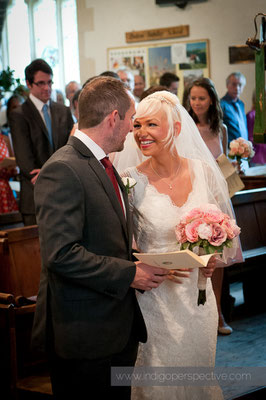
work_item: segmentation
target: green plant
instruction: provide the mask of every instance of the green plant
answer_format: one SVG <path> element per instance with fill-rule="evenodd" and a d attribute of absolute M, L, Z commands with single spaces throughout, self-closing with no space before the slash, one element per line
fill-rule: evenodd
<path fill-rule="evenodd" d="M 0 99 L 4 97 L 4 93 L 10 91 L 16 93 L 21 89 L 18 89 L 22 86 L 19 78 L 15 79 L 13 75 L 15 70 L 11 70 L 8 66 L 7 69 L 2 71 L 0 74 Z"/>

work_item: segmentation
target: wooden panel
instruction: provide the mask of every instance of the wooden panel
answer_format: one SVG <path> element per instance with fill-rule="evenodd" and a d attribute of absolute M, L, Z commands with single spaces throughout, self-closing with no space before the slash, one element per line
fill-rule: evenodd
<path fill-rule="evenodd" d="M 8 213 L 0 214 L 0 225 L 1 229 L 6 229 L 5 226 L 9 226 L 12 227 L 12 225 L 18 224 L 22 224 L 22 215 L 18 212 L 10 212 L 12 213 Z"/>
<path fill-rule="evenodd" d="M 32 225 L 34 226 L 29 226 L 16 228 L 4 230 L 0 231 L 0 238 L 7 238 L 9 243 L 21 241 L 24 241 L 25 239 L 29 239 L 38 237 L 38 229 L 37 225 Z"/>
<path fill-rule="evenodd" d="M 257 221 L 259 222 L 259 227 L 261 235 L 263 242 L 264 246 L 266 243 L 266 202 L 259 202 L 255 203 L 255 209 L 257 217 Z"/>
<path fill-rule="evenodd" d="M 237 224 L 240 226 L 241 230 L 240 238 L 243 250 L 247 250 L 263 246 L 263 244 L 260 232 L 258 228 L 258 224 L 254 206 L 253 204 L 244 204 L 238 206 L 234 208 L 236 216 Z"/>
<path fill-rule="evenodd" d="M 0 283 L 0 291 L 7 293 L 12 293 L 15 297 L 20 296 L 29 297 L 37 295 L 39 286 L 41 266 L 40 248 L 38 234 L 37 226 L 12 229 L 0 232 Z"/>
<path fill-rule="evenodd" d="M 241 178 L 245 186 L 245 190 L 253 189 L 257 188 L 261 188 L 266 187 L 266 177 L 264 176 L 241 176 Z"/>
<path fill-rule="evenodd" d="M 247 190 L 241 191 L 236 193 L 232 198 L 233 207 L 234 206 L 236 206 L 240 204 L 246 204 L 255 203 L 259 201 L 263 201 L 266 202 L 266 188 L 257 188 L 259 189 Z"/>

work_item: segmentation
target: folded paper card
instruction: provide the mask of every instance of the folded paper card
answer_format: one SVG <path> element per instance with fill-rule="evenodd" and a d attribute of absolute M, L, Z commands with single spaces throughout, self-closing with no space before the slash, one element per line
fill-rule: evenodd
<path fill-rule="evenodd" d="M 182 250 L 178 251 L 163 253 L 133 253 L 134 256 L 140 261 L 146 264 L 157 267 L 161 267 L 170 269 L 187 268 L 195 268 L 206 267 L 209 260 L 214 254 L 209 254 L 201 256 L 196 255 L 196 254 L 189 250 Z"/>
<path fill-rule="evenodd" d="M 245 186 L 243 182 L 240 178 L 235 168 L 232 164 L 224 154 L 221 154 L 216 160 L 226 180 L 228 185 L 228 189 L 230 198 L 238 191 L 242 190 Z"/>

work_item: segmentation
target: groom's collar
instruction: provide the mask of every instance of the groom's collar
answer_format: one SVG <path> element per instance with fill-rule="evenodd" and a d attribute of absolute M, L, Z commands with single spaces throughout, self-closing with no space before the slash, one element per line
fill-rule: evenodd
<path fill-rule="evenodd" d="M 87 135 L 83 132 L 77 129 L 76 130 L 74 134 L 74 137 L 78 138 L 93 154 L 98 161 L 99 161 L 105 157 L 106 157 L 106 155 L 103 149 L 96 143 Z"/>

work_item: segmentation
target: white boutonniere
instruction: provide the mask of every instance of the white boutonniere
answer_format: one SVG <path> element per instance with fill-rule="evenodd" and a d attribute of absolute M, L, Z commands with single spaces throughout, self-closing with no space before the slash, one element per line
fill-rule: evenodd
<path fill-rule="evenodd" d="M 125 187 L 127 194 L 129 194 L 130 190 L 131 189 L 138 183 L 135 180 L 135 179 L 127 177 L 122 177 L 122 181 Z"/>

